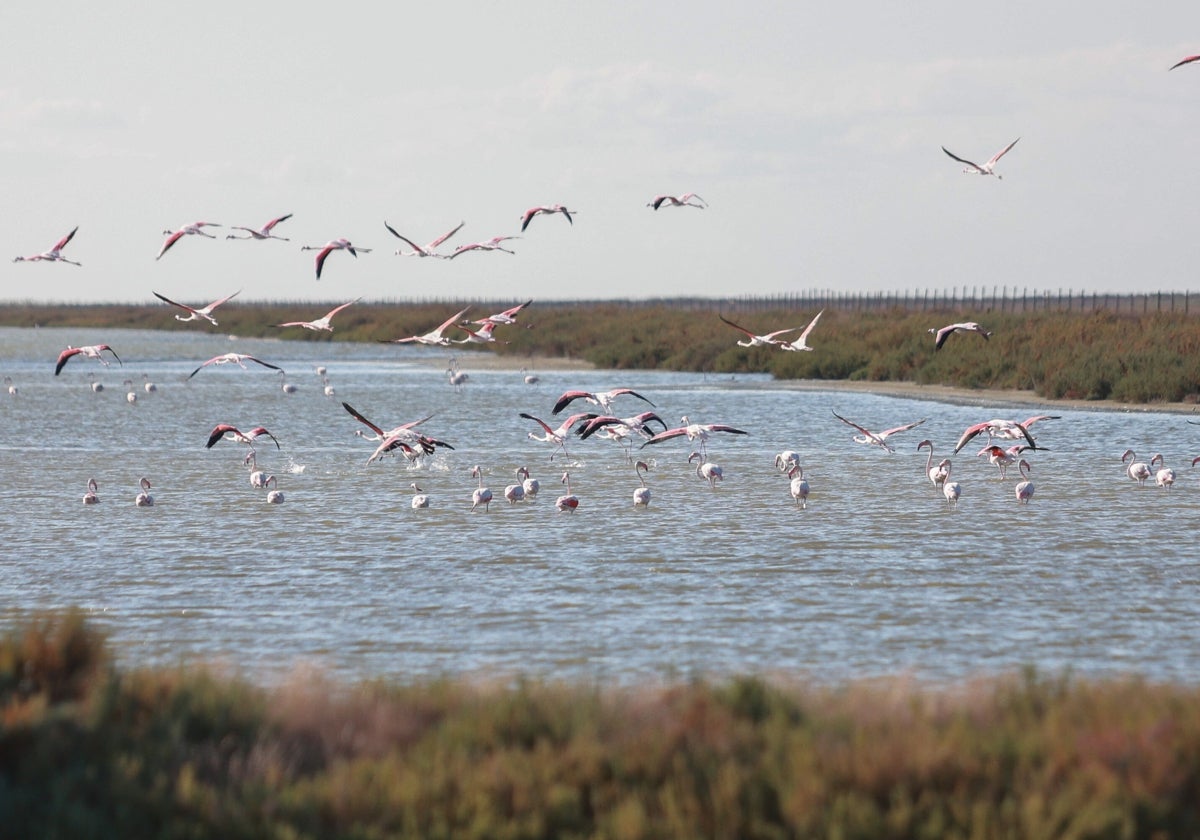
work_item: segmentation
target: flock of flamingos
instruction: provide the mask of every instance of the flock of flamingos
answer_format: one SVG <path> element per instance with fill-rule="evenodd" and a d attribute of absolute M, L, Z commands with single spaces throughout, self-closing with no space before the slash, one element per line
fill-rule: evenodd
<path fill-rule="evenodd" d="M 724 479 L 721 467 L 708 459 L 707 442 L 716 434 L 744 435 L 748 432 L 723 423 L 694 423 L 686 416 L 673 428 L 651 409 L 627 417 L 616 416 L 613 404 L 620 398 L 637 399 L 654 406 L 648 398 L 625 387 L 603 392 L 567 391 L 554 403 L 552 416 L 578 401 L 597 409 L 570 414 L 556 426 L 529 413 L 519 414 L 541 431 L 528 433 L 529 438 L 548 443 L 564 455 L 572 435 L 583 441 L 593 435 L 620 443 L 639 480 L 632 499 L 635 506 L 649 506 L 651 494 L 644 477 L 650 465 L 633 457 L 633 446 L 645 447 L 684 437 L 695 448 L 688 460 L 698 477 L 714 488 Z M 1041 415 L 1022 420 L 992 419 L 967 427 L 954 448 L 955 455 L 979 435 L 987 434 L 987 444 L 977 454 L 988 458 L 1003 479 L 1015 464 L 1021 479 L 1013 489 L 1016 501 L 1027 504 L 1034 495 L 1030 464 L 1022 454 L 1039 448 L 1030 427 L 1056 416 Z M 496 342 L 494 330 L 515 324 L 521 311 L 533 301 L 526 302 L 478 320 L 465 319 L 470 307 L 460 310 L 426 333 L 393 339 L 388 343 L 439 346 Z M 343 408 L 371 431 L 357 434 L 379 444 L 366 463 L 394 453 L 416 462 L 451 444 L 417 431 L 426 418 L 386 430 L 370 421 L 346 402 Z M 244 432 L 229 423 L 215 425 L 205 445 L 210 448 L 225 440 L 247 446 L 245 461 L 253 488 L 267 489 L 266 501 L 275 505 L 285 500 L 275 477 L 258 468 L 254 444 L 265 437 L 280 447 L 273 434 L 261 426 Z M 384 221 L 387 231 L 409 248 L 394 252 L 403 256 L 452 260 L 470 252 L 514 252 L 504 245 L 518 235 L 502 235 L 462 245 L 445 252 L 437 250 L 462 229 L 463 222 L 422 246 Z M 808 341 L 823 312 L 818 312 L 805 327 L 789 327 L 760 335 L 719 315 L 720 320 L 743 336 L 736 344 L 746 347 L 775 346 L 786 352 L 811 351 Z M 917 451 L 927 448 L 926 476 L 950 506 L 956 507 L 963 490 L 960 483 L 951 479 L 951 460 L 945 457 L 935 464 L 931 440 L 918 442 Z M 1143 486 L 1152 477 L 1157 485 L 1168 489 L 1175 483 L 1175 471 L 1163 465 L 1161 454 L 1144 463 L 1130 449 L 1122 458 L 1128 477 Z M 810 489 L 797 452 L 784 450 L 775 457 L 775 466 L 789 477 L 789 493 L 798 508 L 806 508 Z M 889 438 L 922 425 L 924 419 L 877 432 L 835 413 L 834 417 L 857 431 L 854 441 L 894 452 Z M 156 298 L 179 311 L 176 320 L 218 323 L 213 313 L 239 291 L 197 308 L 155 292 Z M 121 365 L 117 352 L 107 344 L 64 348 L 55 362 L 56 377 L 73 358 L 91 358 L 108 367 L 110 357 Z M 293 214 L 278 216 L 260 227 L 232 226 L 226 239 L 290 241 L 275 231 Z M 301 246 L 315 252 L 315 276 L 320 279 L 329 255 L 342 250 L 354 257 L 372 251 L 339 237 L 319 246 Z M 167 231 L 156 259 L 160 259 L 186 237 L 217 238 L 206 229 L 222 225 L 200 221 Z M 541 484 L 523 467 L 503 492 L 504 501 L 514 504 L 537 497 Z M 993 334 L 976 322 L 962 322 L 929 329 L 938 352 L 955 333 L 974 334 L 986 340 Z M 282 367 L 250 355 L 230 352 L 200 362 L 188 378 L 213 365 L 234 364 L 246 369 L 247 363 L 282 372 Z M 78 231 L 77 226 L 45 252 L 15 258 L 15 262 L 60 262 L 80 266 L 62 253 Z M 646 205 L 656 211 L 665 207 L 707 208 L 707 203 L 696 193 L 654 196 Z M 357 302 L 355 298 L 310 321 L 290 321 L 273 326 L 332 332 L 336 314 Z M 576 212 L 561 204 L 533 206 L 520 215 L 520 230 L 524 234 L 537 216 L 562 215 L 570 225 Z M 943 151 L 968 167 L 963 172 L 1000 177 L 993 167 L 1016 144 L 1015 140 L 982 165 Z M 476 465 L 471 474 L 478 481 L 471 498 L 471 510 L 489 510 L 494 496 L 484 484 L 483 470 Z M 566 492 L 556 498 L 557 511 L 576 511 L 580 499 L 571 491 L 569 471 L 560 476 Z M 154 505 L 149 479 L 142 477 L 135 505 L 142 507 Z M 412 508 L 428 507 L 430 498 L 413 482 Z M 83 504 L 99 502 L 96 479 L 89 479 Z M 453 366 L 448 372 L 451 384 L 459 386 L 466 377 Z M 1200 55 L 1183 59 L 1176 67 L 1199 60 Z M 16 386 L 8 381 L 9 393 L 16 395 Z M 135 402 L 137 393 L 130 391 L 126 398 Z M 537 377 L 525 376 L 527 383 L 535 384 Z M 334 394 L 326 379 L 326 394 Z M 156 387 L 146 381 L 147 392 Z"/>

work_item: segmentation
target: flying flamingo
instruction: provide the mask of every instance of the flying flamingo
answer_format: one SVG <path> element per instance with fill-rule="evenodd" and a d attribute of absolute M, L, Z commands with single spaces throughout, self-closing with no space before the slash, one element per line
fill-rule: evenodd
<path fill-rule="evenodd" d="M 834 417 L 858 430 L 863 434 L 852 437 L 855 442 L 863 444 L 878 446 L 892 454 L 895 450 L 886 440 L 893 435 L 912 429 L 926 422 L 927 417 L 915 422 L 892 428 L 879 432 L 874 432 L 833 412 Z"/>
<path fill-rule="evenodd" d="M 242 226 L 231 226 L 232 230 L 244 231 L 247 235 L 227 234 L 226 239 L 255 240 L 275 239 L 285 241 L 291 241 L 287 238 L 272 234 L 275 226 L 291 218 L 293 214 L 288 214 L 272 219 L 260 228 L 256 229 Z"/>
<path fill-rule="evenodd" d="M 707 461 L 707 458 L 701 452 L 695 451 L 689 455 L 688 462 L 690 463 L 694 460 L 700 460 L 696 467 L 696 475 L 709 483 L 711 489 L 715 489 L 717 481 L 723 481 L 723 469 L 718 465 Z"/>
<path fill-rule="evenodd" d="M 100 355 L 105 351 L 110 352 L 122 367 L 124 365 L 109 345 L 103 344 L 90 346 L 74 347 L 69 346 L 60 353 L 56 361 L 55 376 L 59 375 L 64 365 L 72 358 L 78 355 L 98 359 L 106 368 L 110 364 Z"/>
<path fill-rule="evenodd" d="M 141 490 L 135 498 L 135 506 L 140 507 L 147 507 L 154 506 L 155 502 L 153 497 L 149 492 L 151 484 L 147 477 L 142 477 L 139 482 Z"/>
<path fill-rule="evenodd" d="M 1062 416 L 1038 415 L 1021 422 L 1002 419 L 995 419 L 972 425 L 963 432 L 955 446 L 954 454 L 958 454 L 973 438 L 986 431 L 990 440 L 996 438 L 1004 440 L 1025 440 L 1029 448 L 1035 450 L 1043 448 L 1037 446 L 1034 439 L 1028 430 L 1028 426 L 1041 420 L 1050 419 L 1061 419 Z"/>
<path fill-rule="evenodd" d="M 453 259 L 466 252 L 475 250 L 486 251 L 501 251 L 510 254 L 515 254 L 515 252 L 503 247 L 501 243 L 510 240 L 520 238 L 519 236 L 495 236 L 489 240 L 462 245 L 455 249 L 451 254 L 447 255 L 446 259 Z"/>
<path fill-rule="evenodd" d="M 82 265 L 61 255 L 61 250 L 71 241 L 78 229 L 77 225 L 73 230 L 56 242 L 52 248 L 44 252 L 28 256 L 18 256 L 14 258 L 13 262 L 32 261 L 40 261 L 63 262 L 78 266 Z"/>
<path fill-rule="evenodd" d="M 5 376 L 3 382 L 7 389 L 8 394 L 15 397 L 19 394 L 19 390 L 18 386 L 14 384 L 10 376 Z"/>
<path fill-rule="evenodd" d="M 656 434 L 644 443 L 643 447 L 685 435 L 689 441 L 699 441 L 701 453 L 705 451 L 707 441 L 711 435 L 718 432 L 742 435 L 746 435 L 750 433 L 725 424 L 702 424 L 692 423 L 686 415 L 681 418 L 682 426 L 672 429 L 665 430 Z"/>
<path fill-rule="evenodd" d="M 1130 462 L 1126 468 L 1126 472 L 1130 479 L 1138 482 L 1139 486 L 1144 486 L 1146 480 L 1150 479 L 1151 473 L 1150 465 L 1137 461 L 1136 455 L 1132 449 L 1127 449 L 1123 454 L 1121 459 L 1123 464 L 1128 460 Z"/>
<path fill-rule="evenodd" d="M 745 347 L 754 347 L 776 345 L 782 345 L 786 343 L 776 336 L 793 331 L 797 328 L 788 328 L 761 335 L 753 333 L 749 330 L 734 323 L 718 313 L 719 319 L 723 322 L 745 334 L 749 340 L 738 340 L 735 344 Z"/>
<path fill-rule="evenodd" d="M 1170 67 L 1169 70 L 1173 70 L 1181 66 L 1189 64 L 1198 60 L 1200 60 L 1200 55 L 1193 55 L 1184 58 Z"/>
<path fill-rule="evenodd" d="M 960 322 L 945 326 L 941 328 L 931 328 L 926 331 L 935 335 L 935 352 L 941 348 L 951 334 L 957 331 L 975 332 L 981 335 L 985 341 L 994 333 L 986 330 L 976 322 Z"/>
<path fill-rule="evenodd" d="M 205 319 L 215 326 L 219 323 L 211 316 L 214 310 L 238 295 L 241 289 L 230 295 L 212 302 L 201 308 L 194 308 L 172 300 L 157 292 L 152 293 L 164 302 L 183 310 L 188 313 L 187 318 L 177 314 L 173 318 L 182 322 Z"/>
<path fill-rule="evenodd" d="M 472 506 L 471 510 L 474 511 L 481 503 L 485 508 L 485 512 L 489 511 L 490 502 L 493 497 L 492 491 L 483 485 L 482 471 L 477 464 L 472 471 L 472 477 L 478 478 L 479 484 L 472 494 Z"/>
<path fill-rule="evenodd" d="M 823 313 L 822 309 L 813 318 L 804 329 L 800 336 L 793 341 L 780 344 L 781 349 L 785 351 L 812 351 L 813 348 L 807 345 L 807 338 L 817 323 Z"/>
<path fill-rule="evenodd" d="M 254 442 L 257 438 L 264 436 L 269 437 L 276 444 L 277 449 L 281 449 L 279 442 L 266 428 L 260 426 L 243 433 L 231 424 L 222 423 L 214 427 L 207 440 L 204 448 L 212 448 L 219 440 L 226 439 L 239 443 L 246 444 L 253 452 Z"/>
<path fill-rule="evenodd" d="M 664 432 L 667 428 L 666 422 L 654 412 L 649 411 L 630 417 L 622 418 L 606 415 L 594 416 L 579 430 L 578 434 L 581 439 L 586 439 L 602 429 L 615 430 L 617 437 L 625 437 L 635 433 L 645 438 L 653 437 L 653 432 L 647 428 L 648 424 L 655 421 L 662 425 Z"/>
<path fill-rule="evenodd" d="M 248 369 L 245 362 L 249 361 L 277 371 L 283 372 L 282 368 L 276 365 L 265 362 L 251 355 L 230 352 L 216 356 L 204 362 L 189 374 L 188 379 L 193 378 L 202 368 L 212 365 L 218 365 L 236 363 L 243 369 Z"/>
<path fill-rule="evenodd" d="M 494 325 L 508 325 L 515 324 L 517 315 L 526 307 L 532 303 L 532 299 L 523 303 L 487 317 L 473 322 L 479 325 L 490 323 Z"/>
<path fill-rule="evenodd" d="M 316 280 L 320 280 L 324 264 L 329 254 L 336 250 L 343 250 L 347 251 L 356 258 L 359 252 L 370 253 L 372 249 L 355 246 L 347 238 L 339 238 L 328 241 L 324 246 L 301 246 L 302 251 L 314 250 L 318 252 L 315 258 Z"/>
<path fill-rule="evenodd" d="M 566 485 L 567 490 L 566 494 L 558 497 L 555 503 L 556 509 L 561 512 L 566 511 L 575 512 L 579 505 L 579 498 L 571 492 L 570 477 L 568 472 L 564 472 L 560 482 Z"/>
<path fill-rule="evenodd" d="M 461 222 L 455 227 L 433 240 L 427 245 L 422 247 L 398 232 L 385 221 L 385 228 L 396 237 L 409 245 L 413 250 L 407 253 L 401 249 L 396 249 L 395 254 L 403 256 L 428 257 L 435 257 L 446 258 L 446 255 L 436 253 L 435 249 L 454 235 L 465 225 L 465 221 Z"/>
<path fill-rule="evenodd" d="M 163 230 L 163 234 L 167 236 L 155 260 L 160 259 L 180 239 L 186 235 L 198 235 L 215 239 L 215 236 L 204 231 L 203 228 L 208 226 L 217 227 L 222 225 L 215 223 L 200 221 L 185 225 L 175 230 Z"/>
<path fill-rule="evenodd" d="M 994 167 L 1003 156 L 1016 145 L 1020 138 L 1016 139 L 1005 148 L 991 157 L 988 161 L 981 165 L 972 162 L 957 156 L 952 153 L 943 146 L 942 150 L 953 159 L 967 166 L 963 173 L 985 175 L 995 175 L 998 179 L 1002 179 L 1002 176 L 994 172 Z"/>
<path fill-rule="evenodd" d="M 429 507 L 429 498 L 415 482 L 411 482 L 409 486 L 413 489 L 414 493 L 411 499 L 411 505 L 412 509 L 424 509 Z"/>
<path fill-rule="evenodd" d="M 472 330 L 468 327 L 460 324 L 454 325 L 459 329 L 467 333 L 467 337 L 460 340 L 450 340 L 456 344 L 479 343 L 496 343 L 507 344 L 510 342 L 496 339 L 493 335 L 493 331 L 496 325 L 489 321 L 483 324 L 478 330 Z"/>
<path fill-rule="evenodd" d="M 639 460 L 634 463 L 635 472 L 640 482 L 641 486 L 634 490 L 633 499 L 635 507 L 648 507 L 651 499 L 651 492 L 645 482 L 643 472 L 649 472 L 649 466 L 645 461 Z"/>
<path fill-rule="evenodd" d="M 89 478 L 87 485 L 87 490 L 82 498 L 83 505 L 91 505 L 96 504 L 100 501 L 98 495 L 98 486 L 95 478 Z"/>
<path fill-rule="evenodd" d="M 656 211 L 665 204 L 666 206 L 679 207 L 685 206 L 703 209 L 707 207 L 707 203 L 699 195 L 690 192 L 679 196 L 673 196 L 662 194 L 656 196 L 646 205 Z M 698 202 L 700 203 L 693 203 L 693 199 Z"/>
<path fill-rule="evenodd" d="M 551 214 L 560 213 L 566 217 L 569 223 L 573 225 L 572 213 L 578 211 L 571 211 L 562 204 L 553 204 L 555 205 L 538 206 L 530 208 L 523 213 L 521 219 L 522 223 L 520 231 L 524 232 L 534 217 L 543 214 Z"/>
<path fill-rule="evenodd" d="M 1175 482 L 1176 478 L 1176 472 L 1172 469 L 1164 466 L 1162 453 L 1156 453 L 1152 458 L 1149 464 L 1152 470 L 1156 462 L 1161 467 L 1155 473 L 1155 480 L 1157 486 L 1170 490 Z"/>
<path fill-rule="evenodd" d="M 1029 478 L 1029 473 L 1031 470 L 1031 466 L 1028 461 L 1021 459 L 1018 465 L 1018 468 L 1023 480 L 1016 485 L 1014 491 L 1016 500 L 1020 503 L 1028 504 L 1034 493 L 1035 488 L 1033 483 Z"/>
<path fill-rule="evenodd" d="M 374 436 L 369 437 L 360 430 L 356 430 L 355 434 L 370 440 L 380 441 L 380 445 L 368 460 L 368 464 L 379 458 L 387 452 L 400 448 L 409 460 L 414 460 L 422 455 L 430 455 L 439 447 L 454 449 L 451 445 L 443 441 L 413 431 L 414 428 L 429 419 L 432 415 L 406 423 L 387 431 L 371 422 L 346 402 L 341 402 L 344 409 L 374 432 Z"/>
<path fill-rule="evenodd" d="M 564 455 L 568 455 L 565 444 L 572 426 L 581 419 L 590 418 L 588 413 L 577 413 L 566 418 L 557 429 L 552 428 L 542 420 L 530 414 L 522 412 L 518 416 L 538 423 L 545 431 L 545 435 L 539 436 L 533 432 L 527 433 L 530 439 L 554 444 L 561 449 Z M 549 460 L 553 460 L 554 452 Z"/>
<path fill-rule="evenodd" d="M 435 329 L 425 334 L 390 340 L 385 340 L 380 343 L 418 343 L 424 345 L 449 346 L 451 342 L 450 338 L 444 335 L 445 331 L 455 325 L 470 308 L 469 305 L 446 320 Z"/>
<path fill-rule="evenodd" d="M 791 468 L 787 474 L 790 481 L 789 490 L 790 494 L 795 501 L 798 507 L 805 510 L 810 489 L 808 482 L 803 476 L 803 470 L 801 465 L 797 464 Z"/>
<path fill-rule="evenodd" d="M 652 406 L 654 405 L 648 398 L 628 388 L 619 388 L 601 392 L 588 392 L 580 390 L 569 390 L 559 397 L 552 410 L 552 414 L 556 415 L 574 400 L 582 399 L 591 404 L 601 406 L 607 412 L 611 411 L 613 403 L 618 396 L 627 395 L 643 400 Z"/>
<path fill-rule="evenodd" d="M 362 299 L 357 297 L 356 299 L 340 305 L 331 310 L 323 316 L 313 321 L 299 321 L 285 322 L 273 326 L 281 328 L 292 327 L 301 327 L 308 330 L 333 332 L 331 320 L 337 313 Z"/>
<path fill-rule="evenodd" d="M 532 499 L 537 496 L 540 489 L 540 483 L 536 478 L 532 478 L 527 467 L 523 466 L 518 469 L 519 474 L 524 476 L 522 483 L 526 498 Z"/>
<path fill-rule="evenodd" d="M 917 451 L 924 447 L 929 447 L 929 452 L 925 469 L 928 478 L 934 485 L 935 489 L 939 489 L 943 486 L 949 475 L 951 463 L 948 459 L 942 459 L 937 465 L 933 465 L 933 446 L 931 441 L 927 439 L 920 442 L 916 447 Z"/>

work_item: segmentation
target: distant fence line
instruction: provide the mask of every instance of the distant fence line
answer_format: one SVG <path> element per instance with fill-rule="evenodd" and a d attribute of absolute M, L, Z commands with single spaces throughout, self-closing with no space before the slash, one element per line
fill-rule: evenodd
<path fill-rule="evenodd" d="M 635 308 L 670 306 L 700 311 L 741 311 L 834 309 L 852 311 L 881 311 L 890 309 L 1021 313 L 1039 311 L 1108 312 L 1134 314 L 1167 313 L 1190 314 L 1190 292 L 1104 293 L 1060 289 L 1055 291 L 1003 286 L 965 286 L 949 289 L 910 290 L 894 292 L 857 292 L 828 289 L 766 295 L 749 295 L 730 298 L 664 298 L 628 300 L 535 301 L 543 306 L 596 305 Z M 407 303 L 461 303 L 461 298 L 408 300 Z M 407 301 L 381 301 L 385 303 L 403 304 Z"/>

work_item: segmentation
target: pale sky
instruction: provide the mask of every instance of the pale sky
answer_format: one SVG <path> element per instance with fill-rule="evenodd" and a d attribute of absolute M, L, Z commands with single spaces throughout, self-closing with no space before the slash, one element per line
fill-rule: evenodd
<path fill-rule="evenodd" d="M 1200 247 L 1196 201 L 1200 194 L 1200 62 L 1168 72 L 1171 63 L 1200 51 L 1200 2 L 825 3 L 639 2 L 388 3 L 240 2 L 103 4 L 72 2 L 0 5 L 0 145 L 4 187 L 0 289 L 4 300 L 155 302 L 152 291 L 198 305 L 242 288 L 241 300 L 571 299 L 762 295 L 822 289 L 875 292 L 972 286 L 1115 291 L 1195 289 Z M 383 221 L 422 244 L 465 219 L 451 246 L 517 232 L 525 208 L 557 202 L 579 212 L 572 227 L 560 216 L 537 218 L 509 254 L 475 252 L 451 261 L 401 258 Z M 276 230 L 292 241 L 242 242 L 185 237 L 158 262 L 163 230 L 199 220 L 255 227 L 288 211 L 295 215 Z M 298 248 L 340 237 L 374 250 L 357 258 L 334 252 L 317 282 L 311 255 Z M 1019 136 L 1021 142 L 996 166 L 1003 179 L 966 175 L 939 147 L 981 163 Z M 47 249 L 76 224 L 80 231 L 64 253 L 84 266 L 8 261 Z M 708 210 L 647 208 L 654 194 L 692 192 L 708 200 Z"/>

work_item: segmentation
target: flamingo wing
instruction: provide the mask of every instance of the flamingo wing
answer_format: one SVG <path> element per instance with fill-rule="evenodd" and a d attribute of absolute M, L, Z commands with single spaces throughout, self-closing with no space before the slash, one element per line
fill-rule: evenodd
<path fill-rule="evenodd" d="M 990 167 L 996 163 L 1010 150 L 1016 145 L 1020 138 L 1018 138 L 1009 144 L 1002 150 L 995 154 L 986 164 Z"/>
<path fill-rule="evenodd" d="M 759 337 L 747 329 L 738 325 L 735 323 L 727 319 L 718 312 L 718 316 L 721 321 L 744 333 L 744 334 L 752 339 L 756 339 Z"/>
<path fill-rule="evenodd" d="M 659 443 L 663 441 L 687 435 L 689 430 L 686 426 L 677 428 L 665 430 L 654 435 L 642 444 L 642 449 L 646 446 Z"/>
<path fill-rule="evenodd" d="M 573 401 L 577 399 L 594 399 L 594 395 L 589 392 L 576 390 L 565 392 L 556 402 L 552 410 L 552 415 L 556 415 L 564 408 Z"/>
<path fill-rule="evenodd" d="M 222 305 L 238 295 L 241 290 L 239 290 L 227 296 L 210 303 L 205 309 L 211 312 L 214 309 Z"/>
<path fill-rule="evenodd" d="M 262 436 L 269 437 L 276 445 L 277 449 L 282 449 L 278 441 L 273 434 L 268 431 L 265 427 L 260 426 L 250 430 L 246 435 L 252 439 Z"/>
<path fill-rule="evenodd" d="M 336 307 L 325 315 L 322 320 L 329 321 L 339 312 L 362 299 L 358 298 L 352 301 L 344 303 Z"/>
<path fill-rule="evenodd" d="M 193 314 L 198 314 L 197 310 L 191 307 L 174 301 L 156 292 L 151 292 L 161 300 L 171 305 L 175 306 Z"/>
<path fill-rule="evenodd" d="M 974 162 L 967 160 L 956 155 L 951 152 L 943 146 L 942 151 L 953 159 L 974 169 L 979 172 L 984 172 L 983 168 Z"/>
<path fill-rule="evenodd" d="M 59 251 L 70 242 L 78 230 L 78 225 L 73 230 L 66 235 L 57 242 L 52 249 L 52 251 Z"/>
<path fill-rule="evenodd" d="M 969 427 L 963 432 L 955 446 L 954 455 L 960 451 L 973 439 L 988 428 L 989 422 L 983 422 Z"/>
<path fill-rule="evenodd" d="M 262 229 L 262 232 L 267 233 L 271 232 L 276 225 L 289 219 L 292 217 L 293 213 L 289 213 L 273 219 L 266 223 Z"/>
<path fill-rule="evenodd" d="M 235 434 L 240 434 L 239 430 L 235 427 L 229 424 L 219 424 L 212 430 L 204 448 L 212 448 L 216 443 L 222 439 L 227 432 L 231 432 Z"/>
<path fill-rule="evenodd" d="M 106 351 L 110 352 L 117 361 L 123 368 L 123 363 L 115 352 L 108 344 L 97 345 L 96 349 L 98 354 L 101 352 Z"/>
<path fill-rule="evenodd" d="M 427 248 L 432 249 L 438 247 L 458 232 L 465 224 L 465 220 L 461 222 L 456 226 L 442 235 L 430 242 Z"/>
<path fill-rule="evenodd" d="M 823 309 L 817 313 L 817 314 L 809 323 L 798 338 L 797 341 L 803 344 L 817 323 L 823 313 Z"/>
<path fill-rule="evenodd" d="M 876 440 L 882 443 L 882 439 L 879 435 L 860 425 L 843 417 L 835 412 L 832 412 L 835 417 L 844 423 L 858 430 L 872 440 Z"/>
<path fill-rule="evenodd" d="M 185 233 L 183 230 L 178 230 L 169 235 L 164 242 L 156 258 L 156 260 L 161 258 Z"/>
<path fill-rule="evenodd" d="M 878 438 L 885 439 L 892 435 L 912 429 L 926 422 L 928 418 L 924 418 L 918 421 L 893 428 L 877 433 Z"/>
<path fill-rule="evenodd" d="M 342 406 L 349 414 L 372 430 L 382 438 L 387 437 L 382 429 L 367 419 L 356 410 L 347 402 L 343 401 Z"/>
<path fill-rule="evenodd" d="M 549 435 L 553 436 L 556 432 L 543 421 L 536 417 L 527 413 L 522 412 L 517 416 L 527 419 L 532 420 L 540 425 L 545 431 Z"/>
<path fill-rule="evenodd" d="M 316 279 L 320 279 L 325 261 L 330 253 L 334 250 L 333 246 L 324 246 L 318 253 L 315 259 L 316 273 Z"/>
<path fill-rule="evenodd" d="M 60 353 L 56 361 L 55 374 L 57 377 L 68 360 L 82 351 L 77 348 L 67 348 Z"/>
<path fill-rule="evenodd" d="M 1200 55 L 1194 55 L 1186 57 L 1170 67 L 1169 70 L 1175 69 L 1178 67 L 1189 64 L 1198 60 L 1200 60 Z"/>

